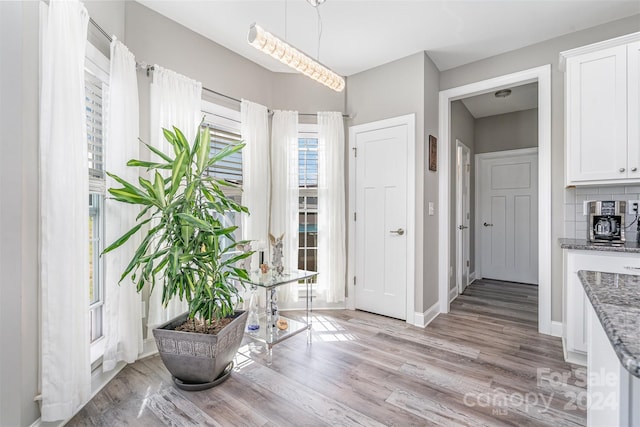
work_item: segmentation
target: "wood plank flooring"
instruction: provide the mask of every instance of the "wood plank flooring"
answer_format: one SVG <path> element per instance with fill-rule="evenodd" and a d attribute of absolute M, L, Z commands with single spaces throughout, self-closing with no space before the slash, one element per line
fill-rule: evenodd
<path fill-rule="evenodd" d="M 577 405 L 585 403 L 584 370 L 563 361 L 561 339 L 537 334 L 537 287 L 479 279 L 453 302 L 449 314 L 439 316 L 425 329 L 408 326 L 405 322 L 363 312 L 346 310 L 314 312 L 313 344 L 307 347 L 305 334 L 301 334 L 274 346 L 273 365 L 267 367 L 264 349 L 247 339 L 242 345 L 231 377 L 219 387 L 199 392 L 186 392 L 173 387 L 170 376 L 157 355 L 126 367 L 69 422 L 68 426 L 334 426 L 431 426 L 585 426 L 585 410 Z"/>

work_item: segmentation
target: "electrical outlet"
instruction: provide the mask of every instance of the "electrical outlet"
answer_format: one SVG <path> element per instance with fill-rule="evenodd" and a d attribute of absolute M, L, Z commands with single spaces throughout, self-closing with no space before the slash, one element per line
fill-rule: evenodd
<path fill-rule="evenodd" d="M 635 215 L 639 213 L 640 201 L 638 200 L 628 200 L 627 203 L 627 213 L 633 215 Z"/>

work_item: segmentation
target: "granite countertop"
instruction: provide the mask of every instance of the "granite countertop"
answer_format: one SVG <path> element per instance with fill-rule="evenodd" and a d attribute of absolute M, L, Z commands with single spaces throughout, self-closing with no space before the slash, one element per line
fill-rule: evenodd
<path fill-rule="evenodd" d="M 634 376 L 640 378 L 640 276 L 580 270 L 578 274 L 587 295 L 622 365 Z"/>
<path fill-rule="evenodd" d="M 630 242 L 628 241 L 623 244 L 599 243 L 595 243 L 582 239 L 560 238 L 559 241 L 561 248 L 568 249 L 602 251 L 636 253 L 640 253 L 640 245 L 636 242 Z"/>

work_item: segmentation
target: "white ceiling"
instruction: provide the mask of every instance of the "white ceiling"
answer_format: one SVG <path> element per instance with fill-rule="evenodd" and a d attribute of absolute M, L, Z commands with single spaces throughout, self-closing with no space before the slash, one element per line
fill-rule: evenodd
<path fill-rule="evenodd" d="M 590 0 L 539 1 L 521 0 L 486 1 L 482 0 L 426 1 L 328 0 L 318 8 L 322 19 L 322 32 L 319 60 L 341 75 L 348 76 L 425 50 L 438 68 L 442 71 L 569 33 L 640 13 L 640 1 Z M 264 28 L 286 40 L 311 56 L 316 57 L 318 48 L 317 11 L 305 0 L 136 0 L 146 6 L 272 71 L 287 72 L 291 70 L 247 44 L 246 39 L 249 26 L 255 22 Z"/>
<path fill-rule="evenodd" d="M 462 102 L 474 118 L 478 119 L 484 117 L 531 109 L 538 107 L 538 95 L 537 97 L 538 86 L 537 82 L 509 88 L 512 92 L 508 97 L 502 98 L 495 97 L 494 92 L 479 95 L 463 99 Z"/>

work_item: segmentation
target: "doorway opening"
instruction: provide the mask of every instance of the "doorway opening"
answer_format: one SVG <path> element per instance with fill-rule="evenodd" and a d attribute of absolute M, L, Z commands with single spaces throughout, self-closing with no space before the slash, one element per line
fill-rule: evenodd
<path fill-rule="evenodd" d="M 453 214 L 450 199 L 455 190 L 452 186 L 452 176 L 450 169 L 451 138 L 451 103 L 460 99 L 530 83 L 538 82 L 538 231 L 537 235 L 538 249 L 538 280 L 539 288 L 538 311 L 538 329 L 540 333 L 551 334 L 551 174 L 551 69 L 550 64 L 535 68 L 442 91 L 439 98 L 440 136 L 443 146 L 439 153 L 439 164 L 443 166 L 439 171 L 439 203 L 440 207 L 439 218 L 440 227 L 439 234 L 439 265 L 443 267 L 439 272 L 439 307 L 441 313 L 448 313 L 450 301 L 449 294 L 452 277 L 451 258 L 450 250 L 452 243 L 451 235 Z"/>

